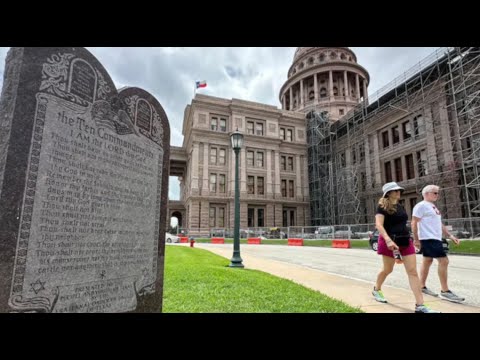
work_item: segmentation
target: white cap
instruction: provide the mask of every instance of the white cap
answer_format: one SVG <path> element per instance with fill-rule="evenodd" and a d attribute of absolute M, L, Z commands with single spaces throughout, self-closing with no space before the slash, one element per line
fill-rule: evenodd
<path fill-rule="evenodd" d="M 383 193 L 384 191 L 383 197 L 386 197 L 387 193 L 391 191 L 398 190 L 404 191 L 404 188 L 400 187 L 396 182 L 389 182 L 391 183 L 386 183 L 382 188 Z"/>

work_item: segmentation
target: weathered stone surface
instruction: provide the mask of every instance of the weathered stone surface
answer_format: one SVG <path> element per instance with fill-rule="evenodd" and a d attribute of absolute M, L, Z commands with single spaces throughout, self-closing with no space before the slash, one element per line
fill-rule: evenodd
<path fill-rule="evenodd" d="M 0 312 L 160 312 L 162 305 L 165 219 L 168 196 L 168 171 L 170 131 L 167 117 L 161 105 L 150 93 L 138 88 L 125 88 L 117 91 L 108 73 L 93 55 L 83 48 L 12 48 L 7 56 L 0 108 Z"/>

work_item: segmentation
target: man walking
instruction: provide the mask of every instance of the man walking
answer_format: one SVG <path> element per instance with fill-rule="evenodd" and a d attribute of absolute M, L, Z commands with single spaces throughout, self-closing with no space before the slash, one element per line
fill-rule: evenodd
<path fill-rule="evenodd" d="M 434 296 L 439 296 L 437 294 L 426 287 L 426 282 L 429 272 L 434 257 L 438 262 L 438 275 L 440 280 L 441 288 L 440 298 L 454 302 L 461 302 L 466 299 L 455 294 L 449 289 L 447 281 L 447 273 L 449 261 L 442 244 L 442 234 L 451 239 L 456 244 L 461 243 L 455 236 L 451 235 L 446 227 L 442 223 L 441 214 L 435 204 L 439 196 L 439 187 L 435 185 L 427 185 L 422 191 L 423 201 L 415 205 L 413 210 L 411 223 L 413 232 L 414 244 L 422 250 L 423 258 L 420 274 L 420 279 L 423 293 Z"/>

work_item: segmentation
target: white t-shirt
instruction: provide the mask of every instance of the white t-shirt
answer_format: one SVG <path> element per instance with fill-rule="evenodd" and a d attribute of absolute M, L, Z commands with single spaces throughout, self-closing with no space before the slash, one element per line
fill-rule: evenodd
<path fill-rule="evenodd" d="M 420 219 L 418 223 L 418 234 L 419 240 L 433 239 L 441 241 L 442 235 L 442 227 L 441 216 L 440 212 L 437 207 L 432 203 L 424 200 L 415 205 L 413 210 L 412 215 Z"/>

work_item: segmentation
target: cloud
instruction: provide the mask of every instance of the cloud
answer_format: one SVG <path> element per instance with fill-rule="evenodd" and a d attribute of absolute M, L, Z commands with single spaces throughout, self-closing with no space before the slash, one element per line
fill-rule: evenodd
<path fill-rule="evenodd" d="M 281 87 L 287 78 L 287 73 L 292 62 L 296 48 L 292 47 L 255 48 L 249 47 L 226 48 L 222 47 L 210 47 L 130 48 L 102 48 L 92 47 L 87 48 L 103 64 L 117 87 L 130 86 L 141 87 L 154 95 L 166 111 L 170 124 L 172 145 L 183 146 L 182 124 L 185 107 L 190 103 L 194 94 L 195 80 L 206 80 L 208 85 L 196 92 L 228 99 L 236 98 L 258 102 L 281 107 L 278 95 Z M 370 73 L 369 95 L 373 93 L 433 52 L 436 48 L 405 48 L 351 47 L 357 56 L 358 63 Z M 169 180 L 170 186 L 169 195 L 171 199 L 179 199 L 179 182 L 173 177 Z M 0 75 L 2 75 L 7 48 L 0 48 Z"/>

